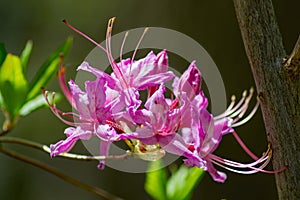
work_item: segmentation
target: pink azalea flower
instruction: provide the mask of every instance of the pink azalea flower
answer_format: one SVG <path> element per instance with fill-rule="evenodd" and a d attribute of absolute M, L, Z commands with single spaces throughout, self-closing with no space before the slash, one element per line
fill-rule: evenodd
<path fill-rule="evenodd" d="M 45 97 L 47 100 L 53 113 L 65 123 L 71 126 L 65 130 L 67 138 L 56 143 L 57 144 L 50 145 L 51 155 L 52 157 L 62 153 L 70 151 L 78 140 L 89 140 L 92 135 L 96 135 L 100 140 L 100 155 L 108 156 L 109 146 L 112 142 L 127 138 L 129 135 L 121 134 L 117 134 L 117 130 L 112 126 L 114 123 L 114 115 L 121 111 L 119 105 L 123 103 L 120 102 L 120 98 L 110 99 L 106 98 L 107 81 L 104 77 L 99 77 L 94 81 L 87 81 L 85 84 L 85 88 L 86 92 L 84 92 L 72 81 L 69 82 L 70 92 L 72 99 L 72 103 L 75 107 L 78 113 L 68 112 L 70 113 L 65 113 L 57 109 L 55 105 L 51 105 L 48 100 L 47 93 L 45 93 Z M 103 161 L 100 161 L 99 168 L 103 168 Z M 67 117 L 74 121 L 67 120 L 63 117 Z"/>
<path fill-rule="evenodd" d="M 183 127 L 182 132 L 183 138 L 190 151 L 197 155 L 206 162 L 202 168 L 208 171 L 214 180 L 220 182 L 224 182 L 226 179 L 226 174 L 215 169 L 214 164 L 218 165 L 232 171 L 245 174 L 254 173 L 261 171 L 268 172 L 262 169 L 270 160 L 270 148 L 261 158 L 257 158 L 242 142 L 238 136 L 234 131 L 233 127 L 239 126 L 249 120 L 253 115 L 257 109 L 259 104 L 257 103 L 252 112 L 245 119 L 240 120 L 244 114 L 248 107 L 249 102 L 252 96 L 253 90 L 250 91 L 250 94 L 247 98 L 245 93 L 242 99 L 235 107 L 234 104 L 234 100 L 226 111 L 222 114 L 215 117 L 207 111 L 208 102 L 200 88 L 201 81 L 200 72 L 197 68 L 195 62 L 192 62 L 190 66 L 181 77 L 180 79 L 177 78 L 173 85 L 175 93 L 179 97 L 185 94 L 189 97 L 190 102 L 189 107 L 184 114 L 185 123 L 181 123 Z M 248 164 L 239 163 L 221 158 L 213 154 L 221 141 L 223 135 L 227 134 L 232 132 L 242 147 L 255 161 Z M 198 165 L 194 160 L 188 158 L 184 160 L 185 164 L 192 167 Z M 245 170 L 238 170 L 235 168 L 242 169 L 247 169 Z"/>
<path fill-rule="evenodd" d="M 165 88 L 162 84 L 146 102 L 145 105 L 145 109 L 139 110 L 136 115 L 135 122 L 139 124 L 136 130 L 133 134 L 135 138 L 140 140 L 142 143 L 150 145 L 158 144 L 166 151 L 173 154 L 180 155 L 184 156 L 192 160 L 196 163 L 198 167 L 203 167 L 203 161 L 195 154 L 190 151 L 187 146 L 180 134 L 178 134 L 182 113 L 188 108 L 184 105 L 178 108 L 172 108 L 168 103 L 168 99 L 164 98 Z"/>
<path fill-rule="evenodd" d="M 152 160 L 165 155 L 159 151 L 162 149 L 170 153 L 184 157 L 184 163 L 191 167 L 196 166 L 208 171 L 215 181 L 222 182 L 226 181 L 226 174 L 217 170 L 213 165 L 217 165 L 231 171 L 244 174 L 249 174 L 258 172 L 277 173 L 281 170 L 269 172 L 263 169 L 268 163 L 271 157 L 270 147 L 261 158 L 256 157 L 245 145 L 238 136 L 234 128 L 247 122 L 255 113 L 259 105 L 258 102 L 247 117 L 243 118 L 253 94 L 252 88 L 248 97 L 245 92 L 242 98 L 236 105 L 234 96 L 226 112 L 214 117 L 207 109 L 208 101 L 201 89 L 201 75 L 194 60 L 181 77 L 175 77 L 173 73 L 168 70 L 168 59 L 166 49 L 156 55 L 151 51 L 145 58 L 135 61 L 134 58 L 139 45 L 147 29 L 142 36 L 131 58 L 122 60 L 122 51 L 127 35 L 126 33 L 120 52 L 120 63 L 115 62 L 111 53 L 111 35 L 114 18 L 109 21 L 105 48 L 101 46 L 90 38 L 65 22 L 73 30 L 86 38 L 107 53 L 107 57 L 113 70 L 111 75 L 90 66 L 87 62 L 83 62 L 77 69 L 93 73 L 96 77 L 96 81 L 86 81 L 84 93 L 73 81 L 69 82 L 70 91 L 64 79 L 64 68 L 60 67 L 59 80 L 63 92 L 73 107 L 79 113 L 65 113 L 57 109 L 55 105 L 51 105 L 47 98 L 47 91 L 45 96 L 49 105 L 54 114 L 71 127 L 64 130 L 67 138 L 50 146 L 52 156 L 70 151 L 78 140 L 88 140 L 94 135 L 100 139 L 100 155 L 108 156 L 111 143 L 124 139 L 132 151 L 138 149 L 140 158 L 144 157 L 139 147 L 145 151 L 150 150 Z M 243 164 L 222 158 L 214 154 L 221 141 L 223 136 L 231 133 L 249 156 L 255 160 L 251 163 Z M 166 91 L 164 83 L 174 78 L 173 85 L 173 92 L 175 99 L 165 98 Z M 140 97 L 140 90 L 148 90 L 148 98 L 144 105 Z M 104 166 L 104 160 L 97 165 L 101 170 Z M 136 141 L 130 144 L 127 139 L 132 139 Z M 134 147 L 130 145 L 141 145 Z"/>

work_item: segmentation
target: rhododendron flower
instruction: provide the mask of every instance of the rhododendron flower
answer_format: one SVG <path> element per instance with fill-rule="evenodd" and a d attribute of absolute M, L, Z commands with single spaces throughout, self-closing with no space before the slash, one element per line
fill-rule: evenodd
<path fill-rule="evenodd" d="M 244 92 L 240 101 L 236 104 L 234 96 L 227 110 L 218 116 L 214 116 L 207 110 L 208 101 L 201 89 L 201 74 L 194 60 L 181 77 L 175 77 L 174 73 L 168 70 L 168 59 L 166 49 L 157 54 L 150 52 L 145 58 L 134 60 L 137 48 L 143 37 L 144 32 L 133 54 L 132 58 L 122 59 L 122 49 L 127 36 L 127 33 L 121 46 L 120 63 L 115 61 L 111 53 L 111 35 L 114 18 L 109 21 L 107 32 L 106 49 L 84 34 L 80 32 L 65 21 L 69 27 L 92 42 L 107 53 L 107 57 L 113 70 L 111 75 L 90 66 L 87 62 L 83 62 L 77 69 L 88 71 L 95 75 L 96 81 L 86 81 L 84 92 L 71 80 L 67 87 L 64 76 L 64 69 L 61 65 L 59 73 L 59 81 L 63 92 L 73 107 L 78 113 L 70 112 L 64 113 L 49 103 L 47 92 L 44 93 L 51 110 L 64 122 L 71 126 L 65 130 L 67 138 L 50 146 L 52 156 L 70 151 L 77 140 L 88 140 L 94 135 L 100 139 L 100 148 L 99 155 L 109 156 L 109 148 L 112 143 L 122 140 L 128 145 L 131 152 L 136 154 L 138 158 L 151 161 L 162 158 L 166 152 L 184 157 L 184 164 L 191 167 L 196 166 L 208 171 L 215 181 L 224 182 L 226 178 L 226 174 L 217 170 L 214 165 L 239 173 L 248 174 L 259 172 L 274 173 L 281 171 L 267 171 L 263 169 L 268 163 L 271 157 L 270 147 L 261 158 L 256 157 L 244 144 L 233 129 L 247 122 L 255 113 L 259 105 L 258 102 L 248 116 L 243 118 L 253 94 L 253 88 L 248 95 Z M 221 141 L 223 136 L 230 133 L 233 135 L 244 150 L 255 160 L 247 165 L 222 158 L 214 154 Z M 165 94 L 167 92 L 164 84 L 173 79 L 172 98 L 167 98 Z M 148 94 L 147 100 L 143 102 L 139 95 L 142 90 L 146 90 Z M 102 170 L 105 161 L 100 161 L 98 167 Z"/>
<path fill-rule="evenodd" d="M 73 81 L 69 81 L 70 92 L 72 99 L 72 103 L 78 112 L 79 113 L 64 113 L 49 103 L 51 110 L 64 122 L 72 127 L 67 128 L 65 132 L 67 139 L 60 141 L 54 145 L 50 145 L 51 155 L 52 157 L 70 150 L 79 139 L 84 140 L 89 140 L 93 134 L 100 138 L 100 155 L 108 155 L 109 146 L 111 142 L 126 138 L 130 135 L 121 134 L 117 134 L 117 132 L 111 125 L 110 120 L 113 120 L 114 115 L 121 111 L 120 100 L 122 98 L 107 99 L 106 96 L 107 81 L 102 76 L 93 81 L 86 81 L 85 86 L 86 92 L 83 92 Z M 68 117 L 73 121 L 68 121 L 62 117 Z M 104 165 L 102 160 L 99 165 L 100 168 Z M 46 91 L 45 96 L 48 101 Z"/>

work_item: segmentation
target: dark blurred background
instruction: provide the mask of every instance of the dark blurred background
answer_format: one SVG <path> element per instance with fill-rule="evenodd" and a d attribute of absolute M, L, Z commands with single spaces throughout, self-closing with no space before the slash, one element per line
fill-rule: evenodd
<path fill-rule="evenodd" d="M 34 43 L 34 47 L 28 70 L 28 77 L 31 78 L 45 59 L 71 34 L 74 38 L 74 45 L 65 63 L 68 68 L 67 78 L 75 77 L 76 68 L 94 47 L 92 44 L 66 27 L 62 22 L 64 18 L 99 42 L 104 40 L 107 21 L 110 17 L 117 16 L 117 21 L 114 28 L 115 33 L 138 27 L 152 26 L 170 28 L 188 35 L 200 43 L 209 53 L 217 65 L 222 75 L 229 99 L 232 94 L 240 95 L 244 89 L 254 86 L 254 82 L 244 49 L 232 1 L 213 1 L 195 0 L 189 1 L 169 0 L 161 1 L 157 0 L 147 1 L 134 0 L 128 1 L 117 0 L 107 1 L 88 0 L 82 1 L 68 0 L 36 1 L 32 0 L 22 1 L 16 1 L 0 0 L 0 41 L 5 43 L 8 52 L 19 54 L 27 40 L 31 39 Z M 40 200 L 87 199 L 91 200 L 99 198 L 87 192 L 68 184 L 44 171 L 4 156 L 0 154 L 0 199 Z M 83 181 L 103 188 L 114 194 L 126 199 L 150 199 L 143 189 L 145 174 L 131 174 L 117 171 L 108 167 L 103 172 L 96 169 L 96 163 L 89 163 L 65 160 L 58 158 L 50 159 L 46 154 L 11 145 L 11 147 L 31 156 L 42 160 Z M 269 174 L 241 175 L 225 171 L 229 177 L 224 184 L 214 182 L 209 175 L 205 174 L 204 178 L 194 191 L 193 199 L 211 200 L 218 199 L 243 200 L 264 199 L 277 199 L 274 176 Z M 42 109 L 20 120 L 19 125 L 10 133 L 12 135 L 34 140 L 48 145 L 64 138 L 63 132 L 66 126 L 61 122 L 47 109 Z M 299 9 L 300 1 L 292 0 L 283 1 L 277 0 L 273 1 L 279 25 L 287 52 L 291 51 L 300 31 L 299 23 L 300 15 Z M 259 155 L 268 147 L 260 109 L 253 119 L 245 125 L 236 130 L 252 151 Z M 232 136 L 228 134 L 223 141 L 215 154 L 234 160 L 248 162 L 249 158 L 241 149 Z M 47 88 L 59 91 L 58 85 L 55 78 Z M 59 106 L 66 110 L 71 109 L 64 99 Z M 73 151 L 80 152 L 85 150 L 79 142 Z M 0 117 L 1 123 L 4 117 Z"/>

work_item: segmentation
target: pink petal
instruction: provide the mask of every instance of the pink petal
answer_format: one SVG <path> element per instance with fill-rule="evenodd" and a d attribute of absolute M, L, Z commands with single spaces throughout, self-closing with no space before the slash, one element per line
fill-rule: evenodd
<path fill-rule="evenodd" d="M 207 164 L 207 170 L 212 177 L 214 181 L 220 182 L 224 183 L 227 178 L 227 175 L 224 173 L 216 170 L 216 169 L 211 162 L 208 161 Z"/>
<path fill-rule="evenodd" d="M 55 144 L 51 144 L 50 147 L 50 152 L 51 150 L 50 156 L 53 157 L 58 155 L 59 154 L 70 151 L 73 147 L 77 141 L 77 140 L 81 139 L 88 140 L 90 137 L 92 133 L 89 131 L 82 130 L 81 127 L 77 127 L 76 129 L 72 127 L 65 129 L 66 136 L 68 137 L 64 140 L 62 140 L 58 142 Z"/>

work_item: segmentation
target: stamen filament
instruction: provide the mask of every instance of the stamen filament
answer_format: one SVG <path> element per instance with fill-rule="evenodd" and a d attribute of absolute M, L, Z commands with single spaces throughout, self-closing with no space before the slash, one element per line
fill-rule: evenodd
<path fill-rule="evenodd" d="M 245 123 L 251 119 L 257 110 L 259 106 L 259 102 L 257 102 L 255 106 L 249 115 L 245 118 L 237 123 L 233 122 L 233 123 L 232 127 L 236 127 L 241 125 Z"/>
<path fill-rule="evenodd" d="M 132 65 L 134 61 L 135 56 L 137 52 L 138 48 L 139 47 L 141 42 L 142 42 L 142 40 L 144 37 L 149 28 L 147 28 L 149 27 L 145 28 L 137 44 L 131 59 L 130 69 L 129 72 L 129 76 L 127 77 L 130 77 Z"/>
<path fill-rule="evenodd" d="M 126 40 L 128 36 L 129 32 L 127 31 L 125 34 L 122 44 L 120 50 L 120 60 L 121 68 L 123 68 L 123 63 L 122 60 L 123 62 L 122 58 L 123 54 L 123 50 Z"/>
<path fill-rule="evenodd" d="M 96 42 L 91 38 L 74 27 L 65 20 L 63 20 L 64 23 L 75 32 L 82 36 L 94 44 L 98 47 L 102 49 L 103 51 L 107 53 L 107 50 L 99 44 Z"/>
<path fill-rule="evenodd" d="M 249 156 L 255 160 L 258 160 L 259 159 L 256 155 L 251 152 L 241 139 L 235 131 L 232 133 L 235 138 L 240 145 L 243 149 Z"/>
<path fill-rule="evenodd" d="M 236 100 L 236 96 L 234 95 L 232 95 L 231 98 L 231 103 L 230 104 L 224 113 L 226 113 L 232 109 L 234 105 Z"/>
<path fill-rule="evenodd" d="M 228 166 L 239 168 L 247 168 L 255 166 L 263 162 L 268 159 L 269 153 L 269 151 L 267 155 L 266 152 L 262 157 L 257 160 L 253 161 L 255 162 L 244 164 L 246 163 L 240 163 L 226 159 L 222 158 L 212 154 L 212 155 L 209 156 L 210 159 L 220 163 L 222 163 Z"/>
<path fill-rule="evenodd" d="M 222 114 L 219 115 L 213 118 L 218 119 L 223 118 L 230 115 L 238 109 L 243 104 L 245 99 L 247 95 L 247 91 L 245 90 L 242 94 L 242 98 L 240 100 L 234 108 L 230 110 L 226 109 L 229 111 L 226 111 Z"/>
<path fill-rule="evenodd" d="M 61 116 L 64 115 L 64 112 L 60 111 L 62 110 L 57 109 L 55 103 L 53 103 L 51 104 L 48 98 L 48 94 L 49 92 L 44 90 L 43 88 L 42 91 L 42 92 L 46 101 L 46 102 L 50 108 L 50 109 L 54 114 L 57 117 L 63 122 L 68 125 L 73 126 L 77 126 L 84 123 L 88 124 L 93 122 L 87 121 L 89 122 L 85 122 L 81 120 L 80 123 L 79 123 L 68 121 Z M 55 94 L 53 91 L 52 96 L 52 102 L 54 102 Z M 74 120 L 75 119 L 74 116 L 72 117 L 69 115 L 67 115 L 67 117 Z"/>
<path fill-rule="evenodd" d="M 257 173 L 262 171 L 260 168 L 248 167 L 253 170 L 245 171 L 238 170 L 228 167 L 227 167 L 220 163 L 216 162 L 213 159 L 211 162 L 225 169 L 236 173 L 243 174 L 252 174 Z M 262 168 L 266 166 L 266 163 L 267 165 L 269 161 L 268 160 L 261 166 L 259 167 L 263 167 Z"/>
<path fill-rule="evenodd" d="M 107 52 L 108 59 L 114 72 L 119 80 L 123 80 L 124 81 L 120 81 L 122 87 L 124 88 L 128 88 L 128 84 L 125 78 L 123 73 L 115 61 L 112 56 L 111 45 L 111 36 L 113 24 L 116 18 L 114 17 L 110 19 L 108 23 L 106 38 L 106 44 Z"/>
<path fill-rule="evenodd" d="M 264 170 L 263 169 L 270 161 L 272 153 L 272 152 L 269 147 L 267 152 L 259 159 L 252 163 L 248 164 L 243 164 L 232 161 L 225 159 L 219 157 L 214 155 L 210 155 L 210 158 L 209 156 L 211 162 L 221 167 L 230 171 L 242 174 L 251 174 L 259 172 L 273 173 L 275 172 Z M 246 171 L 238 170 L 233 168 L 243 168 L 247 169 L 248 168 L 253 170 Z M 263 163 L 258 167 L 253 167 L 261 163 Z M 276 173 L 278 171 L 277 169 Z"/>

